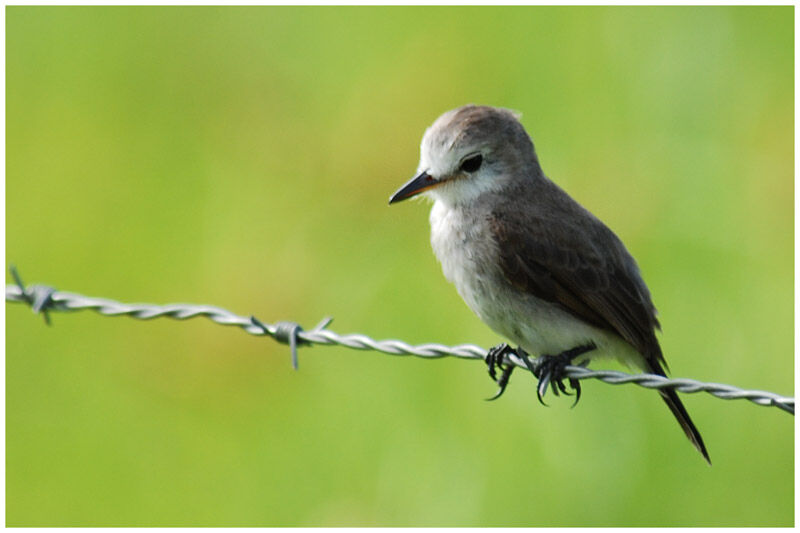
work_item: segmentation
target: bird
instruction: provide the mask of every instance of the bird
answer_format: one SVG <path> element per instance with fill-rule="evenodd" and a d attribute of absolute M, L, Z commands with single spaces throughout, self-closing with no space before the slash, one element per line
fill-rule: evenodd
<path fill-rule="evenodd" d="M 514 366 L 506 356 L 515 353 L 539 380 L 537 390 L 540 402 L 549 385 L 557 396 L 559 390 L 567 394 L 565 367 L 572 364 L 584 365 L 597 360 L 614 359 L 627 366 L 665 377 L 668 367 L 655 332 L 660 329 L 656 308 L 636 262 L 615 233 L 544 174 L 531 138 L 520 121 L 522 115 L 505 108 L 471 104 L 450 110 L 438 117 L 422 136 L 418 172 L 389 198 L 389 205 L 419 195 L 434 200 L 430 213 L 431 245 L 446 278 L 453 284 L 469 308 L 491 329 L 518 346 L 514 349 L 504 342 L 489 350 L 486 359 L 490 375 L 500 387 L 492 400 L 503 394 Z M 658 391 L 694 447 L 711 463 L 704 441 L 676 392 L 670 388 Z M 569 379 L 570 384 L 580 398 L 578 380 Z"/>

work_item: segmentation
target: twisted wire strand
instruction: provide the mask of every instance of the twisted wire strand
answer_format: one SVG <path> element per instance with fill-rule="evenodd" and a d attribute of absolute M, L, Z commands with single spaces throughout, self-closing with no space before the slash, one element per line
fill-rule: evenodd
<path fill-rule="evenodd" d="M 393 355 L 410 355 L 426 358 L 456 357 L 466 359 L 485 359 L 487 351 L 477 345 L 467 344 L 448 346 L 436 343 L 412 345 L 400 340 L 376 340 L 359 333 L 341 335 L 325 328 L 331 319 L 327 318 L 314 328 L 306 331 L 294 322 L 279 322 L 275 324 L 266 324 L 253 317 L 245 317 L 216 306 L 178 303 L 165 305 L 139 303 L 127 304 L 104 298 L 90 297 L 75 293 L 57 291 L 45 285 L 24 286 L 16 273 L 17 285 L 6 285 L 6 301 L 21 302 L 30 306 L 37 312 L 62 311 L 93 310 L 104 316 L 129 316 L 136 319 L 147 320 L 164 317 L 180 320 L 204 317 L 218 324 L 239 327 L 251 335 L 261 336 L 266 335 L 291 346 L 293 365 L 297 368 L 297 345 L 338 345 L 360 350 L 371 350 Z M 615 371 L 601 370 L 597 371 L 578 366 L 567 366 L 566 377 L 576 379 L 596 379 L 609 384 L 633 384 L 652 389 L 671 389 L 685 393 L 705 392 L 722 399 L 745 399 L 762 406 L 773 406 L 794 415 L 794 398 L 757 390 L 745 390 L 726 384 L 708 383 L 682 378 L 669 378 L 652 374 L 633 375 Z M 520 358 L 512 354 L 506 357 L 506 361 L 523 368 L 527 367 Z"/>

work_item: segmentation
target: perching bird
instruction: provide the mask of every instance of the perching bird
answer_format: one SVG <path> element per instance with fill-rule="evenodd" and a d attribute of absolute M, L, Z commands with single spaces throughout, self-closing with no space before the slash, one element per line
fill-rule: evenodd
<path fill-rule="evenodd" d="M 487 354 L 490 373 L 499 385 L 498 397 L 504 390 L 514 365 L 503 363 L 505 354 L 514 351 L 539 379 L 539 400 L 549 385 L 564 392 L 564 366 L 609 357 L 644 371 L 664 376 L 666 363 L 654 331 L 660 328 L 650 294 L 636 263 L 618 237 L 609 228 L 543 174 L 532 142 L 515 113 L 506 109 L 469 105 L 445 112 L 424 133 L 417 176 L 401 187 L 390 199 L 390 204 L 424 193 L 435 201 L 430 214 L 432 247 L 448 280 L 454 283 L 465 303 L 493 330 L 519 346 L 515 351 L 501 344 Z M 674 390 L 658 391 L 692 443 L 710 464 L 710 459 L 701 436 Z M 579 394 L 578 381 L 569 381 Z M 539 357 L 533 362 L 527 354 Z M 496 367 L 504 372 L 498 378 Z"/>

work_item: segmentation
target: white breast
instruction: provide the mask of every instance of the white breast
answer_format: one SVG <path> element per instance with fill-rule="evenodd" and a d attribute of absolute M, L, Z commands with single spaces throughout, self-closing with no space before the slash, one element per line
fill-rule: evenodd
<path fill-rule="evenodd" d="M 491 278 L 497 274 L 496 252 L 485 224 L 479 224 L 474 215 L 457 208 L 450 208 L 438 200 L 432 208 L 430 216 L 431 230 L 431 244 L 437 258 L 441 264 L 445 277 L 456 286 L 459 293 L 471 309 L 482 317 L 486 298 L 492 298 L 489 289 Z"/>
<path fill-rule="evenodd" d="M 510 287 L 502 274 L 496 245 L 490 231 L 486 214 L 473 206 L 469 210 L 450 206 L 437 200 L 430 214 L 431 230 L 431 241 L 434 252 L 442 266 L 445 277 L 454 284 L 458 292 L 468 306 L 492 329 L 517 344 L 526 345 L 518 326 L 521 295 Z"/>

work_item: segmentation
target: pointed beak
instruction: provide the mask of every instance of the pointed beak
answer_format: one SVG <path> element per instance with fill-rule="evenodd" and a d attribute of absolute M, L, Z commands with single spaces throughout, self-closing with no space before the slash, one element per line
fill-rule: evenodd
<path fill-rule="evenodd" d="M 389 204 L 392 204 L 410 198 L 438 185 L 441 183 L 426 172 L 423 172 L 405 184 L 390 197 Z"/>

